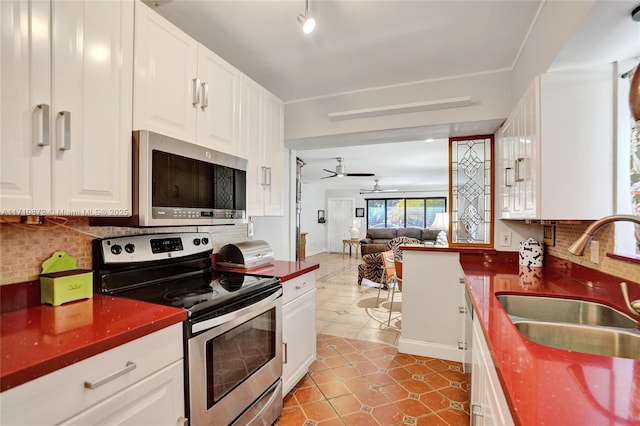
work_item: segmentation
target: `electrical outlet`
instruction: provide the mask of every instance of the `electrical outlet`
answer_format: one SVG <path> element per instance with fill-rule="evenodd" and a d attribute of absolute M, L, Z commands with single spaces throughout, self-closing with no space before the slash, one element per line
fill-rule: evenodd
<path fill-rule="evenodd" d="M 590 245 L 590 261 L 593 263 L 598 264 L 599 262 L 599 242 L 597 241 L 592 241 Z"/>
<path fill-rule="evenodd" d="M 501 246 L 504 247 L 509 247 L 511 246 L 512 236 L 511 232 L 506 231 L 500 233 L 500 238 Z"/>

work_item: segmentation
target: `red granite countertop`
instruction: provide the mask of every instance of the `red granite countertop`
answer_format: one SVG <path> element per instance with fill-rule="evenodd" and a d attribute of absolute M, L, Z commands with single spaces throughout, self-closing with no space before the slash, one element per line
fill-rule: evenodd
<path fill-rule="evenodd" d="M 141 337 L 187 319 L 187 311 L 179 308 L 170 307 L 103 295 L 95 294 L 93 298 L 57 306 L 40 305 L 4 313 L 0 315 L 0 391 L 4 391 L 74 363 Z"/>
<path fill-rule="evenodd" d="M 531 425 L 640 425 L 640 360 L 601 356 L 550 348 L 525 339 L 516 329 L 494 296 L 501 293 L 521 293 L 576 298 L 601 302 L 628 314 L 618 286 L 620 279 L 552 257 L 546 259 L 544 268 L 539 272 L 519 268 L 518 263 L 491 263 L 478 256 L 460 256 L 467 283 L 495 365 L 516 424 Z M 640 298 L 640 285 L 630 282 L 629 289 L 631 300 Z"/>
<path fill-rule="evenodd" d="M 217 271 L 226 271 L 257 275 L 265 275 L 276 276 L 280 278 L 283 283 L 294 278 L 305 274 L 319 268 L 319 264 L 305 261 L 299 261 L 295 262 L 291 261 L 281 261 L 275 260 L 273 264 L 268 265 L 252 269 L 233 268 L 221 267 L 213 264 L 213 268 Z"/>

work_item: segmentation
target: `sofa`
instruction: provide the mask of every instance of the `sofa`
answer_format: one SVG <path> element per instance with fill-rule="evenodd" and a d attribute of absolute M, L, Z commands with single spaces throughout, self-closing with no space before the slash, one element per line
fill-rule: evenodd
<path fill-rule="evenodd" d="M 364 263 L 358 264 L 358 277 L 357 282 L 360 286 L 364 278 L 376 283 L 381 284 L 385 287 L 390 282 L 395 280 L 395 276 L 387 276 L 385 273 L 385 265 L 383 259 L 384 252 L 389 252 L 393 253 L 393 260 L 402 260 L 402 252 L 398 248 L 403 245 L 416 244 L 422 242 L 414 238 L 403 236 L 392 238 L 385 246 L 385 250 L 379 252 L 371 253 L 361 256 Z"/>
<path fill-rule="evenodd" d="M 385 251 L 386 244 L 396 237 L 407 237 L 416 239 L 422 242 L 426 241 L 435 243 L 438 235 L 440 231 L 434 230 L 415 228 L 381 228 L 379 229 L 368 229 L 367 231 L 366 238 L 360 240 L 361 255 Z"/>

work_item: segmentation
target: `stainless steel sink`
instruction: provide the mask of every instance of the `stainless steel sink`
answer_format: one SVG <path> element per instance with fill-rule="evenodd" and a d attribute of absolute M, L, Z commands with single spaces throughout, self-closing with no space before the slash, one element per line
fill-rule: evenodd
<path fill-rule="evenodd" d="M 523 336 L 537 343 L 555 348 L 607 356 L 619 357 L 640 360 L 640 332 L 629 330 L 596 326 L 589 326 L 561 323 L 519 320 L 513 323 Z"/>
<path fill-rule="evenodd" d="M 514 322 L 519 319 L 527 319 L 554 322 L 633 329 L 637 329 L 637 322 L 629 316 L 608 306 L 593 302 L 552 297 L 519 295 L 496 295 L 497 299 Z"/>

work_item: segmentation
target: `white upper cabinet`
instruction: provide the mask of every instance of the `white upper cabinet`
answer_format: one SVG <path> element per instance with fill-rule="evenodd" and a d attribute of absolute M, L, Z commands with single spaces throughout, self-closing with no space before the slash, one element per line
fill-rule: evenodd
<path fill-rule="evenodd" d="M 0 200 L 3 214 L 127 215 L 130 203 L 130 152 L 132 104 L 133 34 L 133 5 L 130 1 L 86 2 L 2 1 L 2 31 L 1 140 L 2 164 L 0 182 Z"/>
<path fill-rule="evenodd" d="M 240 144 L 240 155 L 249 160 L 249 168 L 247 174 L 247 216 L 280 216 L 284 215 L 283 197 L 284 127 L 283 114 L 283 103 L 252 80 L 244 76 L 241 83 Z"/>
<path fill-rule="evenodd" d="M 239 71 L 172 24 L 147 6 L 140 2 L 136 2 L 134 109 L 133 126 L 135 130 L 150 130 L 231 154 L 237 154 Z"/>
<path fill-rule="evenodd" d="M 173 137 L 194 142 L 196 137 L 196 107 L 193 100 L 200 90 L 196 83 L 198 43 L 141 2 L 135 1 L 135 54 L 133 130 L 151 130 Z"/>
<path fill-rule="evenodd" d="M 536 78 L 499 132 L 498 157 L 502 167 L 497 173 L 497 179 L 501 189 L 502 204 L 501 219 L 582 220 L 592 220 L 613 213 L 613 177 L 614 121 L 613 72 L 610 66 L 598 68 L 546 73 Z"/>

